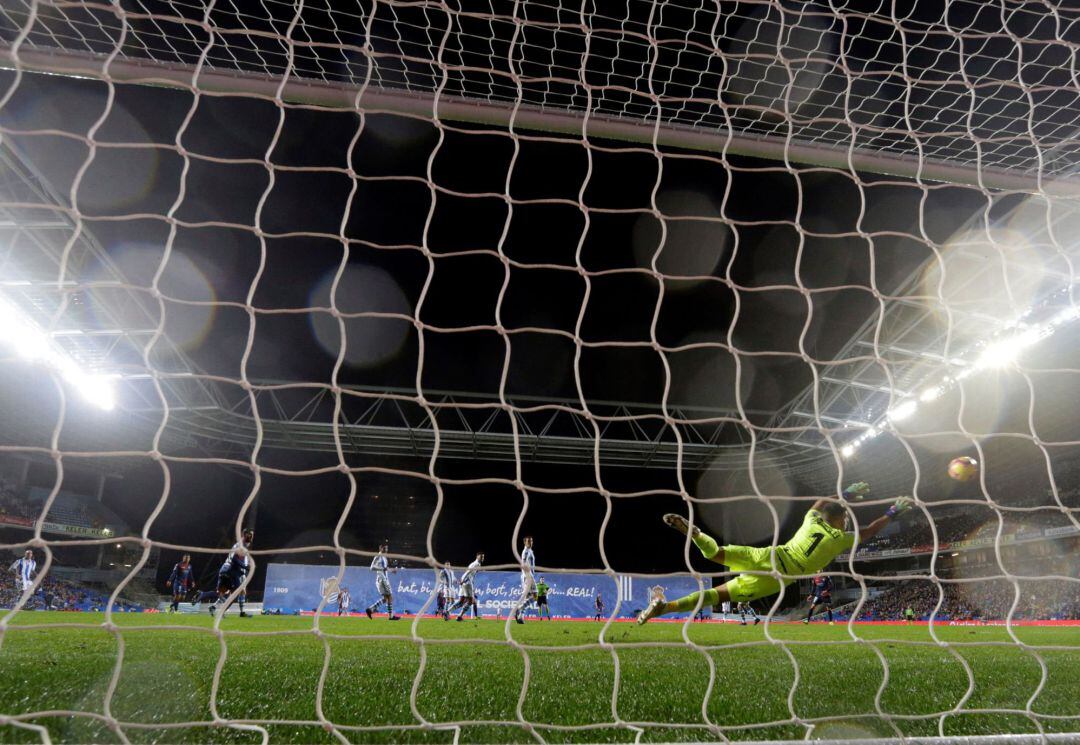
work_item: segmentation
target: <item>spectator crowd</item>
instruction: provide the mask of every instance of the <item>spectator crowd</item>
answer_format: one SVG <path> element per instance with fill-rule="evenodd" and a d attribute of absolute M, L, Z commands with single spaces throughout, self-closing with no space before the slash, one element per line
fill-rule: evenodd
<path fill-rule="evenodd" d="M 30 520 L 37 517 L 37 513 L 32 512 L 27 500 L 18 496 L 14 483 L 5 477 L 0 477 L 0 523 L 5 522 L 4 517 L 10 517 L 25 521 Z"/>
<path fill-rule="evenodd" d="M 992 544 L 1002 523 L 1002 536 L 1011 536 L 1010 540 L 1039 537 L 1046 528 L 1075 526 L 1068 516 L 1064 515 L 1051 495 L 1037 495 L 1032 497 L 1011 499 L 999 506 L 1010 508 L 1028 508 L 1037 507 L 1041 509 L 1007 509 L 995 510 L 991 504 L 970 504 L 929 507 L 929 513 L 937 533 L 937 543 L 942 546 L 962 541 L 983 539 Z M 924 511 L 914 510 L 902 529 L 886 532 L 865 545 L 871 551 L 902 549 L 928 550 L 934 545 L 934 533 Z M 1080 521 L 1080 491 L 1073 489 L 1058 493 L 1063 505 L 1074 510 L 1075 517 Z"/>
<path fill-rule="evenodd" d="M 108 605 L 109 594 L 68 580 L 46 576 L 40 582 L 34 593 L 22 607 L 31 610 L 86 611 L 102 611 Z M 0 608 L 7 609 L 14 607 L 21 594 L 14 573 L 7 571 L 6 564 L 0 574 Z M 117 600 L 112 607 L 115 612 L 126 612 L 140 610 L 142 606 L 125 600 Z"/>
<path fill-rule="evenodd" d="M 1005 620 L 1010 612 L 1019 586 L 1019 596 L 1012 620 L 1080 620 L 1080 580 L 1073 573 L 1073 579 L 1017 579 L 1017 585 L 1005 578 L 944 578 L 937 582 L 920 578 L 890 582 L 883 592 L 864 603 L 858 620 L 901 620 L 906 609 L 910 607 L 918 620 L 928 620 L 937 608 L 935 620 L 966 621 Z M 1034 575 L 1040 572 L 1069 577 L 1053 567 L 1028 566 L 1023 574 Z M 938 609 L 939 597 L 943 601 Z"/>

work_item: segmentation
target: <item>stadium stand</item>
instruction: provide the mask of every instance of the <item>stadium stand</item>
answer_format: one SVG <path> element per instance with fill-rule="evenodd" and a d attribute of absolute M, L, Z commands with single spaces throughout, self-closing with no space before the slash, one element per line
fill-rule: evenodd
<path fill-rule="evenodd" d="M 24 607 L 31 610 L 92 611 L 102 611 L 108 604 L 109 594 L 105 592 L 68 580 L 46 576 L 41 582 L 33 596 L 29 599 Z M 0 575 L 0 608 L 11 609 L 17 601 L 20 593 L 15 584 L 15 578 L 12 573 L 4 571 Z M 143 610 L 141 605 L 121 598 L 114 605 L 114 612 L 135 612 Z"/>
<path fill-rule="evenodd" d="M 974 582 L 942 583 L 944 598 L 935 620 L 946 621 L 1000 621 L 1006 619 L 1014 599 L 1014 586 L 1004 578 Z M 1020 599 L 1012 616 L 1013 620 L 1080 620 L 1080 584 L 1041 580 L 1021 583 Z M 937 605 L 940 594 L 930 581 L 911 579 L 865 603 L 858 620 L 901 620 L 905 609 L 911 606 L 917 620 L 928 621 Z"/>

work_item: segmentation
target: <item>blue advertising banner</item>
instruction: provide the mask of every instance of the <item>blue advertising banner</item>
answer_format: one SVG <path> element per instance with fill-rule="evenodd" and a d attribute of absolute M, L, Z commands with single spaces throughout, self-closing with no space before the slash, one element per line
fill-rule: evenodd
<path fill-rule="evenodd" d="M 551 614 L 556 618 L 593 618 L 596 614 L 595 599 L 599 595 L 603 602 L 605 618 L 614 614 L 618 599 L 623 598 L 616 617 L 631 618 L 648 603 L 648 587 L 660 584 L 670 600 L 700 589 L 693 577 L 657 577 L 620 575 L 616 578 L 600 574 L 547 573 L 542 575 L 551 588 L 548 595 Z M 339 585 L 337 565 L 268 564 L 264 593 L 264 609 L 289 613 L 315 611 L 325 597 L 324 613 L 336 612 L 339 586 L 346 587 L 350 592 L 352 612 L 361 612 L 379 598 L 374 575 L 368 568 L 346 567 Z M 395 614 L 435 613 L 435 571 L 430 569 L 397 569 L 389 577 L 394 597 Z M 478 572 L 475 588 L 481 616 L 506 617 L 521 597 L 520 573 L 508 571 Z M 527 609 L 527 615 L 535 615 L 535 605 Z M 673 619 L 690 614 L 672 614 Z"/>

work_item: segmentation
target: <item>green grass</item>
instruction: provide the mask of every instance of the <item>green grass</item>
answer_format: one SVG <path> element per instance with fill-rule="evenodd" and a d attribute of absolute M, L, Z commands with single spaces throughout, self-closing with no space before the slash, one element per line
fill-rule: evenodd
<path fill-rule="evenodd" d="M 21 613 L 11 619 L 0 644 L 0 716 L 17 717 L 21 724 L 47 728 L 51 740 L 63 742 L 120 742 L 120 733 L 109 728 L 109 714 L 131 742 L 260 742 L 264 728 L 273 742 L 335 742 L 335 734 L 317 724 L 316 689 L 325 660 L 328 668 L 321 700 L 322 715 L 351 742 L 451 743 L 458 724 L 460 742 L 535 742 L 534 734 L 519 723 L 518 704 L 525 675 L 525 653 L 509 643 L 504 622 L 452 623 L 426 619 L 414 629 L 411 621 L 323 618 L 318 636 L 312 618 L 279 617 L 229 618 L 222 623 L 226 652 L 216 697 L 211 688 L 223 647 L 207 616 L 128 615 L 115 617 L 119 632 L 101 628 L 102 614 Z M 696 624 L 686 628 L 687 646 L 679 624 L 613 624 L 604 640 L 610 648 L 595 647 L 602 623 L 530 623 L 509 628 L 510 639 L 528 646 L 530 677 L 520 714 L 547 742 L 633 742 L 642 727 L 642 741 L 697 741 L 731 739 L 804 738 L 808 719 L 821 737 L 910 735 L 951 735 L 1080 730 L 1080 628 L 1021 628 L 1016 631 L 1029 650 L 1014 645 L 1003 628 L 936 628 L 944 647 L 934 643 L 925 627 L 856 626 L 857 641 L 844 626 L 787 624 L 755 627 Z M 41 741 L 40 731 L 0 723 L 0 742 Z M 1046 664 L 1045 683 L 1030 705 L 1038 723 L 1024 713 L 1043 676 L 1038 657 Z M 219 720 L 240 720 L 257 727 L 213 726 L 215 706 Z M 119 657 L 120 638 L 124 648 L 115 692 L 108 694 Z M 618 669 L 617 721 L 611 710 L 617 659 Z M 415 712 L 409 702 L 422 660 L 425 668 L 416 685 Z M 72 621 L 89 624 L 85 629 L 55 626 Z M 970 689 L 964 659 L 975 680 Z M 658 641 L 672 646 L 635 646 Z M 715 666 L 710 692 L 710 657 Z"/>

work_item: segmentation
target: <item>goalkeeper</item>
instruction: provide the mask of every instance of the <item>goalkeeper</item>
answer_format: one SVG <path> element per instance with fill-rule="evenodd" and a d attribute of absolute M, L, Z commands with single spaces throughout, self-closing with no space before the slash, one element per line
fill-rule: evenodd
<path fill-rule="evenodd" d="M 637 621 L 641 625 L 653 618 L 670 613 L 694 611 L 698 606 L 709 607 L 724 602 L 746 603 L 776 594 L 799 575 L 819 574 L 837 555 L 855 545 L 856 533 L 844 530 L 848 527 L 848 513 L 842 503 L 827 499 L 818 499 L 808 510 L 799 529 L 791 539 L 775 549 L 776 567 L 782 575 L 782 580 L 770 574 L 743 573 L 733 578 L 721 587 L 693 593 L 673 601 L 666 601 L 661 587 L 654 587 L 649 605 L 639 615 Z M 713 538 L 694 527 L 689 535 L 704 557 L 738 572 L 773 572 L 772 547 L 719 546 Z M 912 499 L 901 496 L 877 519 L 861 530 L 858 537 L 861 543 L 867 541 L 877 534 L 894 518 L 912 507 Z M 680 515 L 666 514 L 663 519 L 666 524 L 686 535 L 691 529 L 689 523 Z M 845 498 L 861 498 L 869 493 L 869 484 L 857 481 L 843 491 Z"/>

